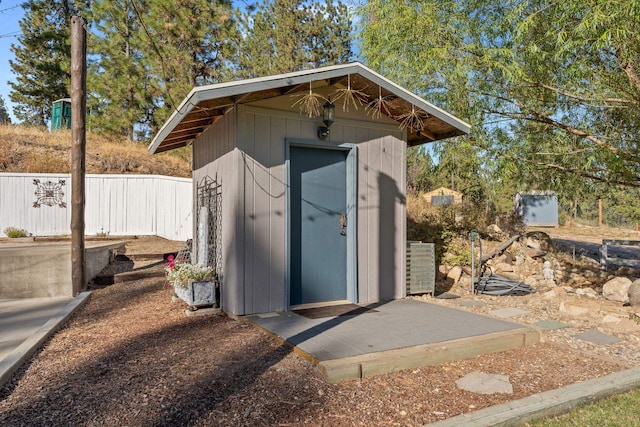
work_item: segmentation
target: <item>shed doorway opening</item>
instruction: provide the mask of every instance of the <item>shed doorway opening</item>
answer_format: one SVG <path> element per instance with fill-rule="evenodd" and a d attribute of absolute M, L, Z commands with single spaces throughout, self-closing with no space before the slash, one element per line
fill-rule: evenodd
<path fill-rule="evenodd" d="M 349 193 L 351 189 L 349 177 L 352 171 L 348 164 L 349 151 L 344 149 L 330 149 L 307 146 L 290 146 L 289 156 L 290 204 L 290 306 L 295 306 L 353 300 L 350 288 L 354 286 L 349 279 L 351 257 L 349 253 L 355 236 L 349 236 L 355 228 L 349 225 L 349 221 L 355 220 L 355 215 L 350 215 Z"/>

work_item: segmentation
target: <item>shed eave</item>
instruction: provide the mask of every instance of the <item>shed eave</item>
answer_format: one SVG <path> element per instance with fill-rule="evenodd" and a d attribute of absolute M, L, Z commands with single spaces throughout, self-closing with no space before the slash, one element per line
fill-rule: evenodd
<path fill-rule="evenodd" d="M 197 87 L 193 88 L 188 95 L 160 129 L 148 148 L 151 154 L 162 151 L 161 147 L 166 139 L 189 113 L 201 103 L 224 98 L 245 98 L 250 94 L 300 85 L 314 81 L 334 79 L 356 74 L 391 93 L 408 103 L 417 107 L 446 124 L 452 128 L 444 134 L 428 137 L 419 136 L 409 141 L 410 145 L 415 145 L 430 141 L 469 133 L 472 126 L 403 88 L 358 62 L 351 63 L 289 73 L 228 82 Z M 194 132 L 192 138 L 180 145 L 172 144 L 170 149 L 186 145 L 202 132 Z M 278 95 L 265 95 L 265 99 Z"/>

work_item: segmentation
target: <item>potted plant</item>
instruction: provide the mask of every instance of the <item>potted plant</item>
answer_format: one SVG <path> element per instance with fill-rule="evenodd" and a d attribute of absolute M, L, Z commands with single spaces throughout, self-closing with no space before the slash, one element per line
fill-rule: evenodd
<path fill-rule="evenodd" d="M 168 283 L 173 286 L 175 294 L 189 305 L 190 309 L 194 310 L 199 306 L 213 306 L 217 308 L 216 293 L 216 283 L 213 269 L 202 265 L 176 261 L 173 256 L 169 256 L 167 265 L 165 268 Z"/>

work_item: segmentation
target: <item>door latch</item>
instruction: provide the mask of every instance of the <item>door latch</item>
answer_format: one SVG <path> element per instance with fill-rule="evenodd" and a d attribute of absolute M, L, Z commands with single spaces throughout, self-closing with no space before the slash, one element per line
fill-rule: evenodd
<path fill-rule="evenodd" d="M 346 225 L 347 219 L 345 214 L 341 212 L 340 216 L 340 220 L 339 224 L 340 230 L 340 235 L 342 236 L 346 236 Z"/>

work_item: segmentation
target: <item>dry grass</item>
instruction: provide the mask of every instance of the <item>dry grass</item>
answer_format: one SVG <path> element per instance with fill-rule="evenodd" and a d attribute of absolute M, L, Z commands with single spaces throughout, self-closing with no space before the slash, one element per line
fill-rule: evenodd
<path fill-rule="evenodd" d="M 390 108 L 390 102 L 392 99 L 391 95 L 382 96 L 382 92 L 379 86 L 379 95 L 374 99 L 367 104 L 366 109 L 369 114 L 371 114 L 371 117 L 376 120 L 380 118 L 383 114 L 387 116 L 391 117 L 392 115 Z"/>
<path fill-rule="evenodd" d="M 432 207 L 423 196 L 422 194 L 418 194 L 410 192 L 408 192 L 406 196 L 406 202 L 407 214 L 408 218 L 416 222 L 420 222 L 424 219 L 428 212 L 432 210 Z"/>
<path fill-rule="evenodd" d="M 147 150 L 146 144 L 135 143 L 119 137 L 108 137 L 87 133 L 86 173 L 95 174 L 153 174 L 184 177 L 190 177 L 190 149 L 177 150 L 173 152 L 151 156 Z M 0 125 L 0 172 L 63 173 L 69 173 L 71 165 L 71 134 L 69 130 L 51 133 L 42 128 L 23 126 Z"/>
<path fill-rule="evenodd" d="M 424 121 L 425 119 L 430 118 L 428 114 L 419 108 L 416 108 L 413 104 L 411 110 L 394 118 L 400 122 L 400 129 L 411 128 L 417 131 L 423 130 L 425 126 Z"/>

